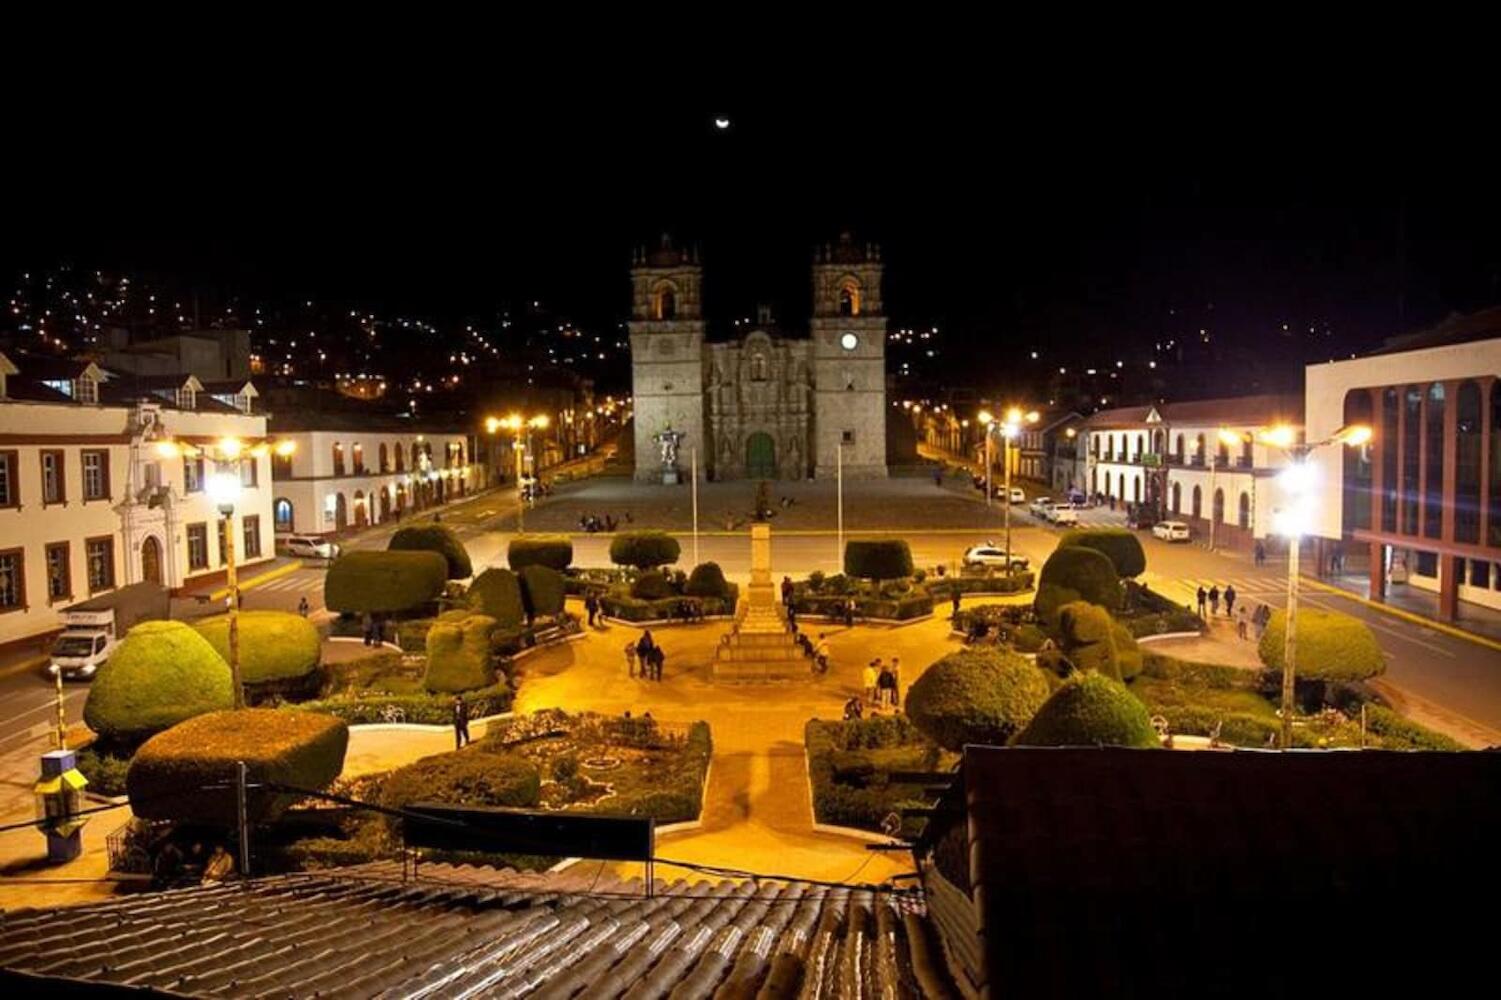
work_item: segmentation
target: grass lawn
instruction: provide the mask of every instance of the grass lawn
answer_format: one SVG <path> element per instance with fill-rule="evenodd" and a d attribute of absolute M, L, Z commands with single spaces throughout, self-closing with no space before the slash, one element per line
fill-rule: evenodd
<path fill-rule="evenodd" d="M 1132 692 L 1151 710 L 1156 711 L 1160 707 L 1196 705 L 1219 712 L 1254 715 L 1273 720 L 1277 718 L 1274 706 L 1262 696 L 1251 690 L 1243 688 L 1216 688 L 1189 684 L 1142 675 L 1134 679 L 1129 686 Z"/>

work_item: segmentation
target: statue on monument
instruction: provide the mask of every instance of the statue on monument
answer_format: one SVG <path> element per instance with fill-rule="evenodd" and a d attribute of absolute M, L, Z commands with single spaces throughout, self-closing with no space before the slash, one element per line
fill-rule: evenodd
<path fill-rule="evenodd" d="M 664 431 L 654 436 L 653 441 L 659 446 L 663 468 L 674 468 L 677 463 L 677 450 L 680 443 L 685 436 L 682 432 L 674 431 L 669 424 Z"/>

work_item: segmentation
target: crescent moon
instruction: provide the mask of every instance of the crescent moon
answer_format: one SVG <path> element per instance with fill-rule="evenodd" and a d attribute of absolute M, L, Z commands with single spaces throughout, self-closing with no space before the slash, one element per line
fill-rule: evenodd
<path fill-rule="evenodd" d="M 714 123 L 717 128 L 721 130 L 727 129 L 731 124 L 730 119 L 723 117 L 718 117 L 714 119 Z"/>

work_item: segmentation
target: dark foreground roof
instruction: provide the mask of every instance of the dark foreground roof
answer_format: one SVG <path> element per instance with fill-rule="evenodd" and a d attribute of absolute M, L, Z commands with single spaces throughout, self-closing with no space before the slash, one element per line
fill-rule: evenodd
<path fill-rule="evenodd" d="M 1397 984 L 1420 984 L 1424 996 L 1456 995 L 1443 987 L 1478 973 L 1494 975 L 1494 903 L 1501 888 L 1501 753 L 1301 752 L 1196 753 L 1113 749 L 1006 749 L 968 747 L 963 762 L 964 817 L 974 837 L 956 856 L 967 860 L 991 995 L 1038 997 L 1107 996 L 1391 996 Z M 926 837 L 942 844 L 946 831 L 934 828 Z"/>
<path fill-rule="evenodd" d="M 0 976 L 10 996 L 75 993 L 85 986 L 110 984 L 185 996 L 367 997 L 371 996 L 662 997 L 757 996 L 792 996 L 811 985 L 811 995 L 922 997 L 911 966 L 908 933 L 923 934 L 923 923 L 887 894 L 790 884 L 660 882 L 656 898 L 644 899 L 640 883 L 597 877 L 598 865 L 586 862 L 562 874 L 525 874 L 495 869 L 422 865 L 417 879 L 403 882 L 398 862 L 128 897 L 92 906 L 5 913 L 0 929 Z"/>

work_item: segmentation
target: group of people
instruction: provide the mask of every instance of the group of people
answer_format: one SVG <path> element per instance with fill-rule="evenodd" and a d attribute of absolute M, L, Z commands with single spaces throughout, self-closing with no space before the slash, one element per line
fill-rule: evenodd
<path fill-rule="evenodd" d="M 580 530 L 586 533 L 614 532 L 619 522 L 612 514 L 607 514 L 602 517 L 591 514 L 580 515 L 579 522 Z M 632 523 L 632 517 L 630 513 L 626 511 L 625 522 Z"/>
<path fill-rule="evenodd" d="M 1242 603 L 1237 614 L 1236 607 L 1238 596 L 1232 584 L 1228 584 L 1222 593 L 1217 584 L 1207 590 L 1202 586 L 1198 587 L 1196 596 L 1199 616 L 1206 619 L 1219 614 L 1221 601 L 1223 599 L 1226 617 L 1235 621 L 1238 638 L 1252 639 L 1251 631 L 1254 627 L 1254 638 L 1259 640 L 1271 619 L 1271 608 L 1264 603 L 1259 603 L 1253 612 Z"/>
<path fill-rule="evenodd" d="M 384 621 L 368 612 L 363 615 L 362 628 L 362 638 L 365 646 L 381 646 L 384 640 Z"/>
<path fill-rule="evenodd" d="M 224 881 L 235 874 L 236 866 L 234 857 L 221 842 L 205 855 L 202 841 L 195 841 L 185 853 L 170 836 L 157 844 L 152 857 L 152 879 L 154 889 L 165 889 L 197 881 L 203 884 Z"/>
<path fill-rule="evenodd" d="M 862 685 L 866 701 L 877 708 L 887 704 L 893 711 L 899 707 L 900 673 L 900 659 L 893 656 L 889 664 L 884 663 L 882 658 L 877 657 L 864 668 L 862 674 Z"/>
<path fill-rule="evenodd" d="M 1218 614 L 1222 597 L 1225 604 L 1225 613 L 1227 617 L 1234 617 L 1234 608 L 1237 597 L 1233 584 L 1228 584 L 1222 594 L 1217 584 L 1213 584 L 1207 592 L 1201 584 L 1198 588 L 1196 596 L 1199 616 L 1205 618 Z M 1206 605 L 1209 611 L 1206 615 Z"/>
<path fill-rule="evenodd" d="M 635 678 L 638 674 L 642 679 L 662 681 L 665 654 L 661 646 L 656 643 L 649 629 L 643 632 L 639 640 L 625 643 L 624 652 L 628 669 L 628 676 Z"/>

